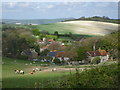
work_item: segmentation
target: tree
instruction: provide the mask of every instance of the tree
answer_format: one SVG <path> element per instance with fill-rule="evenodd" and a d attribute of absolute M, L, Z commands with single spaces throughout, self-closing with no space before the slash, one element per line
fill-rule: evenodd
<path fill-rule="evenodd" d="M 69 33 L 69 37 L 71 37 L 72 39 L 73 35 L 70 31 Z"/>
<path fill-rule="evenodd" d="M 24 29 L 20 29 L 10 30 L 12 29 L 8 30 L 10 29 L 6 30 L 3 32 L 2 40 L 3 40 L 2 44 L 3 48 L 2 47 L 3 52 L 3 56 L 5 56 L 15 58 L 19 58 L 23 57 L 21 56 L 21 52 L 25 50 L 29 50 L 34 44 L 36 40 L 32 35 L 33 34 L 29 31 L 31 30 Z"/>
<path fill-rule="evenodd" d="M 54 34 L 55 35 L 58 37 L 59 37 L 59 35 L 58 31 L 55 31 Z"/>
<path fill-rule="evenodd" d="M 81 60 L 86 59 L 87 55 L 86 57 L 86 51 L 87 51 L 85 47 L 79 47 L 76 52 L 77 52 L 77 60 Z"/>
<path fill-rule="evenodd" d="M 99 58 L 98 56 L 94 58 L 91 63 L 93 64 L 97 64 L 100 63 L 100 56 Z"/>
<path fill-rule="evenodd" d="M 106 19 L 111 19 L 108 17 L 104 16 L 101 18 Z"/>
<path fill-rule="evenodd" d="M 56 64 L 61 64 L 61 61 L 57 58 L 56 58 L 52 61 Z"/>
<path fill-rule="evenodd" d="M 45 30 L 39 31 L 42 33 L 40 34 L 49 35 L 49 32 Z"/>
<path fill-rule="evenodd" d="M 32 31 L 33 35 L 38 36 L 40 34 L 40 30 L 38 29 L 32 29 Z"/>

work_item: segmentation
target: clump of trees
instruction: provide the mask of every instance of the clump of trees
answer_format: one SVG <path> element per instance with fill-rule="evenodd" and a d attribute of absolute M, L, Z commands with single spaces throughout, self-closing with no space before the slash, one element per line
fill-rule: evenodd
<path fill-rule="evenodd" d="M 95 50 L 98 50 L 100 48 L 105 50 L 110 53 L 110 56 L 116 58 L 118 58 L 118 54 L 119 46 L 118 37 L 120 33 L 120 32 L 116 32 L 105 36 L 93 37 L 88 38 L 84 39 L 79 42 L 78 41 L 76 45 L 78 45 L 85 48 L 87 51 L 93 51 L 93 47 L 95 44 Z M 79 57 L 83 57 L 84 56 L 79 54 Z M 81 50 L 84 48 L 79 49 Z M 84 51 L 85 53 L 85 50 Z"/>
<path fill-rule="evenodd" d="M 36 43 L 36 38 L 32 36 L 32 35 L 31 31 L 27 29 L 18 28 L 14 30 L 5 30 L 2 34 L 2 44 L 3 48 L 2 46 L 3 56 L 14 58 L 22 58 L 21 53 L 22 51 L 27 50 L 34 47 L 37 51 L 38 47 L 38 45 Z"/>
<path fill-rule="evenodd" d="M 32 32 L 34 36 L 38 36 L 38 39 L 49 38 L 47 39 L 52 39 L 56 40 L 57 38 L 57 36 L 53 34 L 54 35 L 48 33 L 50 32 L 47 31 L 42 31 L 38 29 L 32 29 Z"/>
<path fill-rule="evenodd" d="M 79 20 L 83 20 L 94 21 L 99 21 L 104 22 L 115 23 L 119 24 L 119 22 L 120 24 L 119 19 L 110 19 L 109 17 L 105 16 L 99 16 L 87 17 L 83 16 L 77 19 L 67 20 L 64 21 L 71 21 L 75 20 L 75 21 Z"/>

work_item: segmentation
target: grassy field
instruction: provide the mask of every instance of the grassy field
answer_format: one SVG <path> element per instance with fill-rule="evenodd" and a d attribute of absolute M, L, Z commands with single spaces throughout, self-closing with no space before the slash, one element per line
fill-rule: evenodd
<path fill-rule="evenodd" d="M 104 22 L 90 21 L 69 21 L 67 22 L 63 22 L 48 24 L 39 25 L 38 28 L 41 30 L 45 30 L 50 32 L 53 33 L 56 31 L 59 31 L 57 32 L 64 34 L 62 33 L 66 33 L 73 32 L 71 33 L 76 34 L 91 35 L 105 35 L 110 33 L 114 31 L 117 31 L 118 24 L 108 23 Z"/>
<path fill-rule="evenodd" d="M 44 64 L 47 64 L 45 63 L 39 63 L 39 62 L 35 64 L 30 65 L 29 63 L 33 63 L 30 61 L 20 60 L 5 58 L 3 58 L 2 62 L 4 62 L 2 66 L 2 75 L 3 83 L 2 81 L 3 85 L 2 83 L 3 88 L 33 88 L 37 87 L 35 85 L 35 83 L 39 84 L 38 86 L 42 88 L 44 84 L 45 83 L 49 81 L 57 79 L 57 80 L 61 78 L 60 77 L 64 76 L 65 75 L 69 75 L 69 72 L 54 72 L 50 71 L 46 72 L 39 71 L 32 75 L 28 73 L 31 71 L 32 71 L 32 69 L 36 67 L 40 67 L 42 68 L 42 70 L 48 67 L 43 67 Z M 16 74 L 15 74 L 14 70 L 16 69 L 20 69 L 24 70 L 25 74 L 24 75 Z M 42 67 L 41 66 L 41 64 L 43 64 Z M 24 65 L 27 64 L 29 65 Z"/>
<path fill-rule="evenodd" d="M 36 28 L 41 30 L 45 30 L 49 32 L 50 33 L 55 33 L 53 32 L 57 31 L 61 34 L 66 34 L 70 32 L 74 34 L 90 35 L 101 35 L 99 36 L 103 35 L 102 36 L 118 30 L 118 24 L 110 23 L 103 22 L 93 21 L 66 21 L 68 22 L 64 22 L 52 23 L 48 24 L 34 25 L 36 26 L 32 25 L 10 25 L 13 26 L 18 27 L 29 28 L 33 28 L 31 29 Z"/>
<path fill-rule="evenodd" d="M 85 68 L 83 69 L 87 68 L 85 69 L 95 68 L 97 65 L 87 65 L 71 66 L 66 65 L 62 66 L 50 65 L 49 63 L 35 62 L 35 63 L 31 61 L 24 60 L 20 60 L 7 58 L 3 58 L 2 63 L 2 87 L 5 88 L 45 88 L 46 83 L 50 82 L 54 82 L 58 80 L 58 81 L 62 79 L 64 78 L 62 77 L 67 77 L 67 75 L 72 76 L 70 75 L 74 75 L 76 71 L 75 72 L 75 68 L 79 68 L 79 70 Z M 33 68 L 36 68 L 37 67 L 42 69 L 42 71 L 38 71 L 33 74 L 33 75 L 28 73 L 31 72 Z M 16 74 L 15 74 L 14 70 L 16 69 L 20 70 L 22 69 L 25 73 L 24 75 Z M 98 66 L 101 66 L 105 64 L 105 65 L 113 63 L 116 63 L 116 61 L 108 61 L 110 62 L 106 62 L 104 63 L 98 64 Z M 56 72 L 52 72 L 51 69 L 55 67 L 56 69 L 57 67 L 57 71 Z M 69 68 L 70 69 L 72 70 L 70 74 Z M 31 62 L 32 64 L 32 65 L 30 64 Z"/>

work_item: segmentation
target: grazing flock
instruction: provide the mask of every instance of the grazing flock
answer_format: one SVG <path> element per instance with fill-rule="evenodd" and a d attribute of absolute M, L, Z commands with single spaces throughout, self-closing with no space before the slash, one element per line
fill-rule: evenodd
<path fill-rule="evenodd" d="M 24 74 L 24 71 L 22 70 L 14 70 L 16 74 Z"/>
<path fill-rule="evenodd" d="M 33 74 L 37 71 L 43 71 L 39 68 L 33 68 L 31 72 L 29 72 L 29 74 Z M 25 72 L 22 70 L 14 70 L 16 74 L 20 74 L 24 75 Z M 58 69 L 54 68 L 50 71 L 54 72 Z"/>

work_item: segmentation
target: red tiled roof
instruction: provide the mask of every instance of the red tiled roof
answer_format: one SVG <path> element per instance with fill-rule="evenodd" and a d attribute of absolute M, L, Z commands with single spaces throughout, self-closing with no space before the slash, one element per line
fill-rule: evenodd
<path fill-rule="evenodd" d="M 49 48 L 47 47 L 49 46 L 45 46 L 41 48 L 46 49 Z"/>
<path fill-rule="evenodd" d="M 47 41 L 52 42 L 55 41 L 51 39 Z"/>
<path fill-rule="evenodd" d="M 44 42 L 42 40 L 38 40 L 38 42 Z"/>
<path fill-rule="evenodd" d="M 105 50 L 101 50 L 100 52 L 102 56 L 106 56 L 108 54 Z"/>
<path fill-rule="evenodd" d="M 89 53 L 87 54 L 93 57 L 96 56 L 105 56 L 109 54 L 104 50 L 99 50 L 101 51 L 97 50 L 95 51 L 90 51 L 86 52 Z"/>
<path fill-rule="evenodd" d="M 60 57 L 64 56 L 65 52 L 57 52 L 57 53 L 56 57 Z"/>

